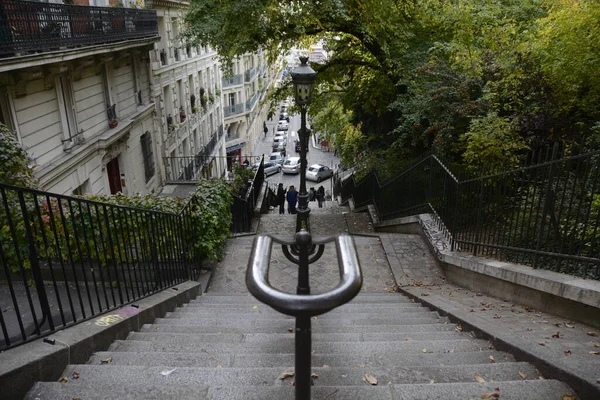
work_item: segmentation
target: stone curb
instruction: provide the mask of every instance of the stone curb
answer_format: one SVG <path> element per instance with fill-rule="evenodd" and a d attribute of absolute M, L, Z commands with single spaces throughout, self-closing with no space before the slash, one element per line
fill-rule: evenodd
<path fill-rule="evenodd" d="M 85 364 L 94 352 L 106 350 L 114 340 L 125 339 L 131 331 L 139 331 L 142 326 L 155 320 L 201 294 L 201 286 L 198 282 L 187 281 L 132 303 L 138 307 L 127 305 L 89 320 L 56 332 L 46 338 L 55 340 L 55 345 L 45 343 L 40 339 L 0 353 L 0 385 L 3 399 L 22 399 L 36 381 L 57 381 L 68 364 Z"/>
<path fill-rule="evenodd" d="M 400 287 L 398 291 L 444 316 L 454 323 L 460 322 L 464 331 L 474 331 L 477 337 L 491 342 L 497 350 L 511 353 L 519 361 L 531 362 L 546 377 L 562 381 L 571 387 L 582 400 L 600 399 L 600 386 L 579 374 L 573 367 L 556 358 L 550 357 L 537 349 L 527 342 L 501 331 L 489 321 L 459 308 L 432 294 L 425 299 Z"/>

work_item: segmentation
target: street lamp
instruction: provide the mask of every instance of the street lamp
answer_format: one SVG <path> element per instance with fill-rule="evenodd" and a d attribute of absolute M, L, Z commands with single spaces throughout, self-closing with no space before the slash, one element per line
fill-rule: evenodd
<path fill-rule="evenodd" d="M 311 67 L 307 65 L 308 57 L 299 57 L 301 64 L 290 73 L 294 88 L 295 102 L 299 106 L 301 113 L 301 127 L 299 132 L 301 168 L 300 175 L 300 190 L 298 196 L 298 204 L 296 230 L 297 233 L 302 229 L 309 231 L 309 216 L 310 210 L 308 206 L 308 194 L 306 188 L 306 174 L 307 164 L 306 155 L 308 143 L 309 133 L 306 127 L 306 115 L 307 109 L 311 101 L 313 85 L 316 78 L 316 73 Z"/>

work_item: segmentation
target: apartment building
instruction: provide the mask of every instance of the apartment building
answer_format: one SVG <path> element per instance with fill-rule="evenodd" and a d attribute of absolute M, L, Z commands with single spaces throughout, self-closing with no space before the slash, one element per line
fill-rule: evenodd
<path fill-rule="evenodd" d="M 155 109 L 149 53 L 160 39 L 156 10 L 109 6 L 108 0 L 76 0 L 76 4 L 1 0 L 0 8 L 0 119 L 16 136 L 32 159 L 31 166 L 43 189 L 64 194 L 148 193 L 158 190 L 162 183 L 158 171 L 158 146 L 160 139 L 155 133 L 153 113 Z"/>
<path fill-rule="evenodd" d="M 269 88 L 275 79 L 273 69 L 268 66 L 266 57 L 260 49 L 257 53 L 246 54 L 235 60 L 223 79 L 223 101 L 226 138 L 226 150 L 230 168 L 234 162 L 242 162 L 246 159 L 251 157 L 257 140 L 264 136 L 264 124 L 267 118 L 268 110 L 268 105 L 263 101 Z"/>
<path fill-rule="evenodd" d="M 190 2 L 178 0 L 155 0 L 150 3 L 157 13 L 160 40 L 154 44 L 151 54 L 154 89 L 152 94 L 156 104 L 155 123 L 156 131 L 161 133 L 160 152 L 163 158 L 165 181 L 169 183 L 195 179 L 199 177 L 221 177 L 226 175 L 226 163 L 224 141 L 223 112 L 220 99 L 221 91 L 221 71 L 217 53 L 209 47 L 191 46 L 182 41 L 180 35 L 183 28 L 183 18 Z"/>

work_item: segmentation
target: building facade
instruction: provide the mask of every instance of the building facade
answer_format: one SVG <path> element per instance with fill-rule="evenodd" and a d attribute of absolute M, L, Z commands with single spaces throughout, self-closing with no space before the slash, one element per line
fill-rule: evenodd
<path fill-rule="evenodd" d="M 160 139 L 154 132 L 154 109 L 149 52 L 159 38 L 156 11 L 145 9 L 75 5 L 3 0 L 0 6 L 0 119 L 16 136 L 32 160 L 31 166 L 43 189 L 64 194 L 148 193 L 158 191 L 162 183 L 158 171 L 157 145 Z M 108 1 L 94 0 L 88 2 L 80 0 L 76 3 L 108 5 Z"/>
<path fill-rule="evenodd" d="M 226 72 L 223 82 L 223 101 L 226 138 L 226 146 L 229 168 L 237 162 L 241 163 L 247 159 L 251 162 L 257 161 L 249 159 L 254 156 L 253 151 L 257 141 L 265 135 L 265 122 L 267 118 L 269 108 L 264 100 L 268 90 L 274 81 L 273 69 L 269 67 L 265 56 L 261 50 L 256 53 L 246 54 L 240 57 L 232 63 L 231 70 Z"/>
<path fill-rule="evenodd" d="M 180 34 L 183 27 L 183 17 L 189 6 L 188 1 L 172 0 L 153 0 L 152 7 L 157 11 L 160 40 L 156 42 L 151 53 L 154 90 L 152 94 L 156 104 L 155 121 L 156 131 L 161 133 L 160 153 L 163 158 L 164 177 L 166 183 L 193 180 L 199 177 L 225 177 L 226 168 L 223 113 L 220 99 L 221 91 L 221 75 L 220 64 L 216 52 L 208 47 L 186 45 L 181 39 Z"/>

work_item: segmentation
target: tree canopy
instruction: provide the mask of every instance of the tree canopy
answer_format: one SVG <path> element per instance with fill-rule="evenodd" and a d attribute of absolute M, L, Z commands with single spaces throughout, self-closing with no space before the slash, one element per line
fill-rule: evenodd
<path fill-rule="evenodd" d="M 322 39 L 330 56 L 324 64 L 311 66 L 318 72 L 317 89 L 310 113 L 313 117 L 313 127 L 330 137 L 347 163 L 358 162 L 370 166 L 383 157 L 390 160 L 389 169 L 426 150 L 432 149 L 455 161 L 475 167 L 487 161 L 473 152 L 493 154 L 498 168 L 516 163 L 525 149 L 538 147 L 552 141 L 597 136 L 600 124 L 600 76 L 596 70 L 600 60 L 600 5 L 594 0 L 291 0 L 283 2 L 272 0 L 193 0 L 187 18 L 187 40 L 214 46 L 225 63 L 240 55 L 261 49 L 267 52 L 272 60 L 294 46 L 301 48 Z M 508 156 L 498 157 L 498 150 Z"/>

